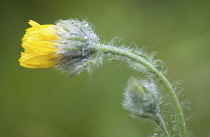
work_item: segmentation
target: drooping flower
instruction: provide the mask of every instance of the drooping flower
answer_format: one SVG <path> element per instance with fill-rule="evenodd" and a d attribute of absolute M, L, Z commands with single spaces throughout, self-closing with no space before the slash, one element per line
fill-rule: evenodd
<path fill-rule="evenodd" d="M 22 39 L 22 47 L 24 48 L 24 52 L 22 52 L 19 61 L 21 66 L 29 68 L 46 68 L 54 66 L 56 69 L 63 70 L 69 70 L 73 73 L 79 73 L 84 70 L 89 70 L 88 66 L 90 66 L 90 64 L 94 64 L 94 60 L 92 56 L 94 52 L 92 49 L 93 45 L 99 43 L 99 39 L 95 33 L 90 25 L 86 21 L 82 21 L 72 19 L 68 20 L 62 20 L 58 21 L 55 25 L 41 25 L 34 21 L 30 20 L 29 24 L 33 27 L 26 29 L 26 33 Z"/>

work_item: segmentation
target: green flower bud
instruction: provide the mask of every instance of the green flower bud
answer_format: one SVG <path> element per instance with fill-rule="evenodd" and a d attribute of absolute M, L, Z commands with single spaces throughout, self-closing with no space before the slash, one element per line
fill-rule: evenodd
<path fill-rule="evenodd" d="M 132 78 L 128 81 L 128 85 L 126 89 L 125 88 L 124 99 L 123 104 L 122 104 L 125 109 L 130 111 L 131 112 L 133 116 L 142 117 L 146 117 L 150 118 L 152 115 L 152 117 L 156 115 L 157 112 L 158 114 L 159 108 L 158 110 L 158 105 L 160 102 L 159 94 L 157 90 L 156 86 L 153 81 L 139 80 Z"/>

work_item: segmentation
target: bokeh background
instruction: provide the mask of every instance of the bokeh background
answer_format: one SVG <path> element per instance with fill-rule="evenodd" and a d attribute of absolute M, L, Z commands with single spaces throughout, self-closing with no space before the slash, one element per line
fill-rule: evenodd
<path fill-rule="evenodd" d="M 149 52 L 158 51 L 156 58 L 160 58 L 165 62 L 168 69 L 167 77 L 173 82 L 179 80 L 183 80 L 182 84 L 184 97 L 180 100 L 188 100 L 191 102 L 190 109 L 186 114 L 186 118 L 190 119 L 187 123 L 194 136 L 201 137 L 210 137 L 210 110 L 209 106 L 210 88 L 210 52 L 210 2 L 207 0 L 185 0 L 103 0 L 14 0 L 0 0 L 0 7 L 1 19 L 0 24 L 1 28 L 0 39 L 0 118 L 0 137 L 145 137 L 149 134 L 154 133 L 154 123 L 134 119 L 128 116 L 128 112 L 121 107 L 122 93 L 128 78 L 132 75 L 134 76 L 141 75 L 127 67 L 127 65 L 118 61 L 106 61 L 102 67 L 98 68 L 90 75 L 84 72 L 78 76 L 77 75 L 69 78 L 51 68 L 47 69 L 29 69 L 19 66 L 18 58 L 23 50 L 20 44 L 25 29 L 29 27 L 27 23 L 30 18 L 42 24 L 50 24 L 55 22 L 60 19 L 67 19 L 72 18 L 88 20 L 94 27 L 97 34 L 105 41 L 111 41 L 114 37 L 118 36 L 124 40 L 117 43 L 119 46 L 123 44 L 134 46 L 133 41 L 140 49 L 143 45 Z"/>

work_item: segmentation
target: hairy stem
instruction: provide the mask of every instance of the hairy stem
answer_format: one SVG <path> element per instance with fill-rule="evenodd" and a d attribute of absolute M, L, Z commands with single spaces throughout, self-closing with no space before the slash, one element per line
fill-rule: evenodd
<path fill-rule="evenodd" d="M 117 47 L 102 44 L 98 44 L 94 46 L 93 45 L 93 49 L 99 52 L 109 53 L 126 57 L 132 60 L 140 63 L 146 67 L 149 71 L 156 75 L 157 78 L 162 82 L 169 94 L 175 107 L 175 110 L 177 114 L 178 123 L 179 125 L 180 133 L 182 137 L 186 137 L 186 128 L 183 113 L 180 103 L 176 94 L 171 84 L 167 78 L 153 65 L 145 59 L 142 57 L 128 50 Z"/>
<path fill-rule="evenodd" d="M 152 115 L 148 113 L 149 114 L 143 115 L 145 114 L 140 115 L 136 115 L 142 118 L 149 118 L 153 120 L 159 125 L 163 132 L 165 136 L 166 137 L 170 137 L 168 131 L 164 122 L 162 118 L 159 113 L 157 113 L 154 115 Z"/>
<path fill-rule="evenodd" d="M 169 137 L 169 134 L 165 124 L 162 118 L 159 113 L 157 114 L 156 114 L 155 118 L 158 120 L 156 121 L 159 126 L 160 126 L 164 133 L 166 137 Z M 158 124 L 158 122 L 159 122 L 159 123 Z"/>

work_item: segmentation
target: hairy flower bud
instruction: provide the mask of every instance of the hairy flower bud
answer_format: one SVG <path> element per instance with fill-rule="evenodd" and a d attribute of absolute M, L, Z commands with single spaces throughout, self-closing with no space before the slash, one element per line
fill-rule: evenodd
<path fill-rule="evenodd" d="M 158 92 L 155 84 L 152 82 L 147 81 L 143 80 L 139 80 L 132 78 L 128 81 L 128 85 L 126 89 L 125 88 L 123 107 L 131 112 L 133 116 L 147 118 L 151 118 L 151 116 L 154 120 L 154 117 L 159 110 L 158 109 L 158 105 L 160 101 Z"/>
<path fill-rule="evenodd" d="M 55 28 L 57 31 L 57 35 L 59 36 L 59 40 L 58 42 L 62 45 L 58 47 L 58 50 L 56 54 L 61 55 L 63 55 L 57 59 L 56 68 L 63 70 L 68 69 L 66 70 L 70 69 L 73 71 L 82 71 L 77 69 L 79 65 L 80 66 L 84 66 L 83 65 L 91 60 L 91 56 L 93 52 L 92 47 L 95 44 L 99 43 L 99 39 L 95 33 L 93 31 L 90 25 L 86 21 L 70 20 L 61 20 L 56 23 Z M 77 73 L 79 72 L 75 72 L 73 73 Z M 79 68 L 82 69 L 82 68 L 83 67 Z"/>

